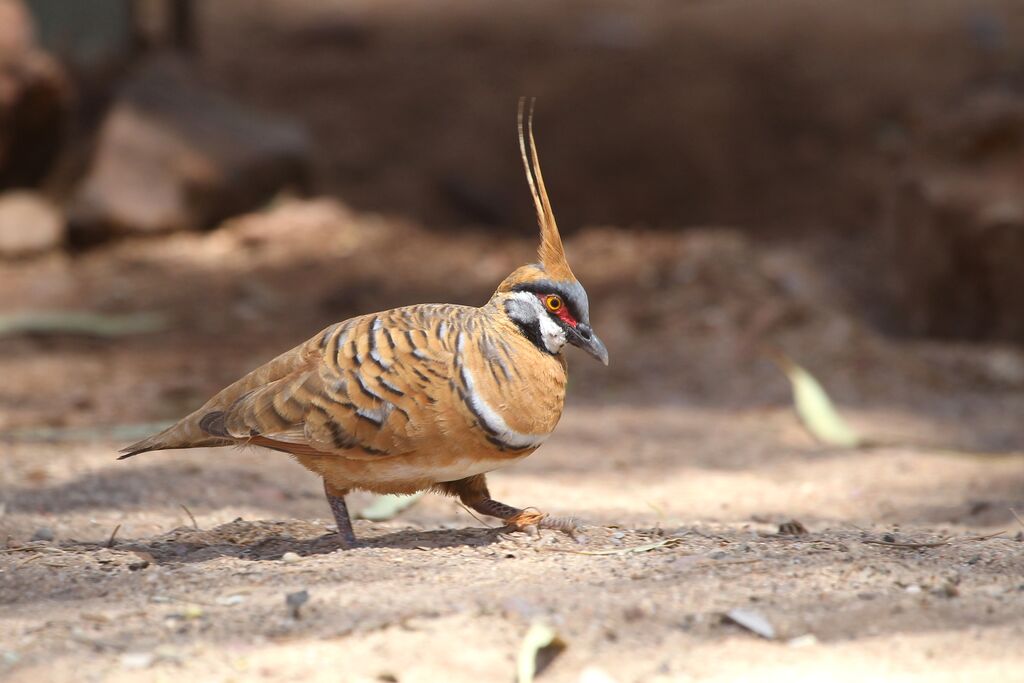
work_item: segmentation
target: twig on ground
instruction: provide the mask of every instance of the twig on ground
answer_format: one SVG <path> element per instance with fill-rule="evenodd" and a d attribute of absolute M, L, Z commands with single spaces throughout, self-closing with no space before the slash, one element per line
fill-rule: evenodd
<path fill-rule="evenodd" d="M 196 520 L 194 516 L 188 508 L 183 504 L 179 504 L 180 506 L 186 513 L 190 519 L 195 530 L 200 530 Z"/>
<path fill-rule="evenodd" d="M 862 543 L 889 547 L 917 549 L 928 548 L 934 548 L 944 546 L 950 544 L 953 538 L 945 538 L 932 542 L 898 542 L 870 539 L 863 539 Z"/>
<path fill-rule="evenodd" d="M 483 526 L 490 529 L 499 528 L 491 525 L 487 523 L 479 517 L 472 511 L 466 506 L 459 502 L 455 503 L 460 507 L 462 507 L 466 512 Z"/>
<path fill-rule="evenodd" d="M 544 550 L 576 554 L 597 556 L 606 555 L 616 555 L 645 552 L 659 548 L 666 547 L 672 547 L 679 544 L 681 540 L 677 538 L 670 538 L 659 541 L 640 545 L 590 550 L 578 550 L 565 548 L 545 547 Z"/>
<path fill-rule="evenodd" d="M 113 548 L 114 544 L 117 534 L 121 527 L 120 523 L 115 526 L 106 544 L 106 548 Z"/>
<path fill-rule="evenodd" d="M 75 642 L 92 647 L 99 650 L 107 649 L 117 652 L 124 652 L 126 648 L 120 644 L 109 640 L 90 638 L 83 635 L 73 633 L 69 635 L 69 639 Z"/>
<path fill-rule="evenodd" d="M 1009 510 L 1018 523 L 1021 525 L 1022 529 L 1024 529 L 1024 520 L 1013 508 L 1009 508 Z"/>
<path fill-rule="evenodd" d="M 1005 533 L 1005 530 L 991 534 L 979 536 L 967 537 L 949 537 L 931 542 L 900 542 L 870 539 L 864 539 L 860 542 L 867 544 L 879 545 L 889 547 L 917 549 L 935 548 L 959 542 L 978 541 L 983 541 L 998 537 Z"/>
<path fill-rule="evenodd" d="M 0 554 L 5 554 L 21 552 L 30 552 L 34 551 L 39 552 L 64 553 L 71 552 L 57 547 L 40 544 L 34 544 L 30 543 L 17 547 L 0 550 Z"/>

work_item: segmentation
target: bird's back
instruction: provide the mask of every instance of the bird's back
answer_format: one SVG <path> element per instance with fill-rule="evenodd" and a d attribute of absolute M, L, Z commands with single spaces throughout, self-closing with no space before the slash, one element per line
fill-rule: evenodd
<path fill-rule="evenodd" d="M 293 453 L 309 468 L 335 480 L 348 478 L 351 487 L 392 490 L 426 483 L 419 478 L 447 481 L 482 472 L 531 453 L 551 433 L 562 412 L 567 371 L 562 357 L 541 352 L 509 321 L 499 306 L 490 304 L 481 308 L 428 303 L 357 317 L 330 327 L 228 386 L 195 412 L 163 432 L 124 449 L 127 456 L 150 450 L 252 443 Z"/>

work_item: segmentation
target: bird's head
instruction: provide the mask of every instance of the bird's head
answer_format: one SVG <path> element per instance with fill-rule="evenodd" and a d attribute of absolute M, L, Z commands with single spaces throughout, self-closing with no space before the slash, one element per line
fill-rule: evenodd
<path fill-rule="evenodd" d="M 532 100 L 524 131 L 524 117 L 525 99 L 520 99 L 518 114 L 518 128 L 520 148 L 528 182 L 537 212 L 542 240 L 538 252 L 539 262 L 519 267 L 500 284 L 495 295 L 505 312 L 521 331 L 543 351 L 553 354 L 560 353 L 566 343 L 577 346 L 607 365 L 608 351 L 591 326 L 587 293 L 570 269 L 565 257 L 563 246 L 542 176 L 532 130 L 533 106 Z"/>

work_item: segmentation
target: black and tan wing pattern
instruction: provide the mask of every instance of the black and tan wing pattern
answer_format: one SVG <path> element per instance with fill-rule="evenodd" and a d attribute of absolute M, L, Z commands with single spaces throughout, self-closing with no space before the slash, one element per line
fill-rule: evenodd
<path fill-rule="evenodd" d="M 518 457 L 535 449 L 552 431 L 561 413 L 565 380 L 564 362 L 537 352 L 496 310 L 440 304 L 413 306 L 355 318 L 329 328 L 225 389 L 201 409 L 150 442 L 139 442 L 125 451 L 237 443 L 252 443 L 308 456 L 334 455 L 353 460 L 373 460 L 402 455 L 475 456 Z"/>
<path fill-rule="evenodd" d="M 446 391 L 453 360 L 451 351 L 429 335 L 430 319 L 454 317 L 448 306 L 417 306 L 356 318 L 329 328 L 307 343 L 303 351 L 311 358 L 306 367 L 239 397 L 218 416 L 208 419 L 211 433 L 241 440 L 259 437 L 286 444 L 307 446 L 319 452 L 360 459 L 403 454 L 418 449 L 438 419 L 438 405 Z"/>

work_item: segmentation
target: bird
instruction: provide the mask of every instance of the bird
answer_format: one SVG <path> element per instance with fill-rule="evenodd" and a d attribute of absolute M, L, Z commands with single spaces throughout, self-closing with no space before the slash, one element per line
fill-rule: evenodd
<path fill-rule="evenodd" d="M 488 301 L 479 307 L 449 304 L 419 304 L 358 316 L 332 325 L 228 385 L 198 409 L 164 430 L 121 450 L 119 460 L 157 450 L 254 445 L 286 453 L 323 479 L 326 498 L 336 523 L 338 544 L 344 549 L 358 547 L 344 496 L 357 489 L 380 494 L 409 494 L 427 489 L 454 497 L 478 513 L 503 520 L 508 528 L 531 531 L 542 527 L 574 532 L 575 521 L 552 517 L 532 508 L 517 508 L 491 498 L 485 474 L 523 460 L 549 438 L 563 413 L 567 382 L 566 346 L 576 346 L 607 366 L 608 350 L 591 326 L 588 295 L 569 266 L 542 175 L 533 132 L 534 99 L 530 103 L 524 132 L 525 97 L 518 102 L 517 123 L 519 150 L 540 228 L 538 261 L 517 268 L 500 283 Z"/>

